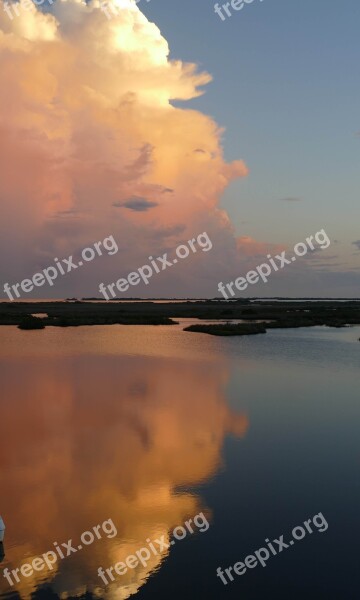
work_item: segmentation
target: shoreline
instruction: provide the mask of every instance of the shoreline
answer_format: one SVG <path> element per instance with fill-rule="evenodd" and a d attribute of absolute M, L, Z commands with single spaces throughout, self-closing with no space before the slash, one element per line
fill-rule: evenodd
<path fill-rule="evenodd" d="M 214 320 L 214 324 L 194 324 L 184 330 L 189 331 L 200 331 L 217 335 L 252 335 L 264 331 L 264 324 L 260 329 L 254 321 L 272 321 L 266 323 L 266 329 L 279 328 L 294 328 L 324 325 L 331 327 L 344 327 L 352 325 L 360 325 L 360 300 L 302 300 L 250 301 L 246 299 L 230 302 L 218 300 L 164 301 L 157 303 L 153 301 L 110 303 L 92 301 L 58 301 L 10 302 L 0 303 L 0 325 L 11 325 L 26 329 L 42 329 L 49 326 L 62 327 L 76 327 L 90 325 L 175 325 L 178 318 L 192 318 Z M 239 319 L 248 322 L 241 324 L 223 323 Z M 222 320 L 222 325 L 216 322 Z"/>

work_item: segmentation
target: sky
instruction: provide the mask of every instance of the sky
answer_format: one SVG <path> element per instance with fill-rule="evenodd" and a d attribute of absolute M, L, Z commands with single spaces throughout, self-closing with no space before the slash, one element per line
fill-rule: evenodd
<path fill-rule="evenodd" d="M 213 247 L 207 251 L 200 250 L 136 286 L 116 292 L 118 297 L 219 297 L 218 282 L 231 282 L 284 251 L 292 257 L 294 246 L 323 229 L 331 242 L 327 248 L 316 248 L 269 277 L 236 292 L 236 296 L 298 296 L 359 297 L 360 210 L 358 201 L 360 136 L 359 99 L 359 4 L 353 0 L 341 4 L 325 1 L 254 0 L 222 21 L 209 0 L 140 0 L 137 5 L 129 0 L 115 0 L 117 15 L 101 10 L 97 0 L 87 4 L 70 0 L 20 8 L 9 16 L 0 0 L 0 297 L 8 299 L 2 286 L 17 284 L 54 264 L 54 258 L 79 257 L 84 248 L 113 235 L 119 251 L 98 257 L 84 265 L 28 292 L 18 287 L 21 299 L 99 296 L 99 282 L 109 284 L 150 263 L 149 256 L 173 255 L 177 246 L 206 233 Z"/>

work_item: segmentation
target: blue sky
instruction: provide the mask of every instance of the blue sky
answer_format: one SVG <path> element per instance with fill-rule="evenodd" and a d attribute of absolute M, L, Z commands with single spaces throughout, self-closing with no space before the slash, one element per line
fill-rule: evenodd
<path fill-rule="evenodd" d="M 0 267 L 5 281 L 19 282 L 51 264 L 55 257 L 76 255 L 97 240 L 113 235 L 119 243 L 119 258 L 92 265 L 47 291 L 54 296 L 96 295 L 100 278 L 111 283 L 142 265 L 148 256 L 160 255 L 206 230 L 213 242 L 211 257 L 190 261 L 158 279 L 158 284 L 135 293 L 146 296 L 216 296 L 218 280 L 231 281 L 265 260 L 266 254 L 292 248 L 324 228 L 332 243 L 329 248 L 309 255 L 265 286 L 254 289 L 253 295 L 360 296 L 359 157 L 360 149 L 359 2 L 255 0 L 221 20 L 211 0 L 140 0 L 137 7 L 149 18 L 148 22 L 130 1 L 118 0 L 118 13 L 107 19 L 102 5 L 71 0 L 22 9 L 17 18 L 6 15 L 4 0 L 0 2 L 0 56 L 6 68 L 0 71 L 0 154 L 0 204 L 2 208 Z M 213 77 L 201 96 L 194 97 L 206 71 Z M 197 64 L 199 75 L 186 68 L 186 63 Z M 213 123 L 224 129 L 219 153 L 219 134 Z M 149 21 L 156 23 L 163 38 Z M 51 20 L 42 13 L 52 11 Z"/>
<path fill-rule="evenodd" d="M 286 0 L 256 0 L 223 22 L 214 12 L 214 4 L 208 0 L 197 1 L 153 0 L 148 3 L 143 0 L 138 4 L 142 11 L 159 26 L 170 45 L 172 57 L 197 63 L 213 75 L 214 81 L 207 87 L 205 95 L 191 102 L 192 106 L 214 117 L 219 124 L 225 127 L 224 146 L 226 159 L 244 158 L 250 170 L 249 177 L 233 184 L 225 193 L 222 204 L 228 211 L 239 234 L 275 242 L 294 243 L 316 227 L 325 227 L 332 238 L 342 241 L 342 251 L 355 266 L 359 262 L 350 243 L 360 238 L 359 224 L 360 210 L 358 201 L 359 184 L 360 124 L 359 110 L 360 82 L 358 78 L 360 6 L 355 0 L 339 3 L 323 0 L 298 2 Z M 290 197 L 299 198 L 300 202 L 283 202 L 279 200 Z"/>

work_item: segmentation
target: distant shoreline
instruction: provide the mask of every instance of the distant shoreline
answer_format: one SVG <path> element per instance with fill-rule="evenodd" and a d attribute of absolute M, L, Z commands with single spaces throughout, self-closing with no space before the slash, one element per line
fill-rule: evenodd
<path fill-rule="evenodd" d="M 306 299 L 258 300 L 240 299 L 235 302 L 228 302 L 224 300 L 148 301 L 136 302 L 132 301 L 110 302 L 82 301 L 44 301 L 10 302 L 2 303 L 0 310 L 0 325 L 13 325 L 25 329 L 42 329 L 49 326 L 62 327 L 73 327 L 95 325 L 174 325 L 178 318 L 190 318 L 214 320 L 214 325 L 196 325 L 197 331 L 219 335 L 248 335 L 259 333 L 259 327 L 254 325 L 256 321 L 267 321 L 265 329 L 309 327 L 323 325 L 331 327 L 344 327 L 348 325 L 360 325 L 360 300 Z M 219 320 L 224 321 L 242 320 L 247 322 L 231 327 L 229 323 L 223 332 L 218 323 L 215 331 L 214 327 Z M 189 331 L 195 331 L 194 326 Z"/>
<path fill-rule="evenodd" d="M 148 302 L 163 303 L 206 302 L 224 302 L 230 304 L 240 302 L 250 303 L 259 302 L 295 302 L 299 301 L 304 302 L 360 302 L 360 298 L 328 297 L 291 297 L 281 296 L 259 297 L 235 298 L 227 300 L 219 296 L 220 297 L 208 298 L 151 298 L 153 297 L 145 298 L 132 297 L 126 298 L 115 298 L 108 301 L 101 298 L 92 297 L 70 298 L 23 299 L 10 302 L 8 298 L 0 298 L 0 304 L 11 304 L 58 303 L 80 302 L 113 303 L 131 303 L 135 302 L 144 303 Z"/>

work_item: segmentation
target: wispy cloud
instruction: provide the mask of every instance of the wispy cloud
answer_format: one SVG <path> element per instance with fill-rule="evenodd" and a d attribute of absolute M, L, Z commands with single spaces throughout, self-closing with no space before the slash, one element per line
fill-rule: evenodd
<path fill-rule="evenodd" d="M 139 197 L 133 197 L 123 202 L 117 202 L 113 203 L 113 207 L 125 208 L 137 212 L 144 212 L 159 205 L 157 202 L 147 200 L 147 199 Z"/>

